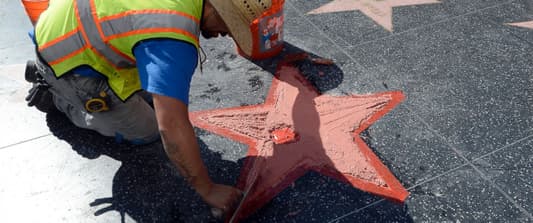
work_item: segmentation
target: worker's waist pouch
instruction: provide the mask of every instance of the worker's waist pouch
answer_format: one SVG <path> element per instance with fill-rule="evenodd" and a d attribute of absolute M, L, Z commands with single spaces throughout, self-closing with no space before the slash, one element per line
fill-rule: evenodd
<path fill-rule="evenodd" d="M 59 95 L 66 100 L 65 103 L 68 103 L 76 107 L 83 107 L 86 111 L 91 113 L 98 112 L 104 112 L 110 110 L 113 104 L 121 102 L 114 94 L 109 87 L 105 78 L 89 76 L 76 73 L 76 70 L 63 75 L 59 78 L 57 78 L 50 67 L 39 60 L 37 63 L 37 69 L 47 83 L 50 87 L 50 91 L 54 94 Z"/>

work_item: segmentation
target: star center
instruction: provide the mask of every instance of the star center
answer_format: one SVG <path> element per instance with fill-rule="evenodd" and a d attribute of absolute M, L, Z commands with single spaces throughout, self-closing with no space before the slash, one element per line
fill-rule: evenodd
<path fill-rule="evenodd" d="M 270 132 L 270 134 L 272 141 L 276 144 L 287 144 L 295 142 L 297 142 L 299 138 L 297 134 L 292 128 L 288 127 L 283 127 L 275 129 L 274 130 Z"/>

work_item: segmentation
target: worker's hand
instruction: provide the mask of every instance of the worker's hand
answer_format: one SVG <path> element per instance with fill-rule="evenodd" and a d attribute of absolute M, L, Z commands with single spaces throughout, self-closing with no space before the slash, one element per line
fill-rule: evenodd
<path fill-rule="evenodd" d="M 219 184 L 212 184 L 209 190 L 204 194 L 200 194 L 206 203 L 210 205 L 212 208 L 217 209 L 223 212 L 222 214 L 232 214 L 228 212 L 235 210 L 236 206 L 240 201 L 242 197 L 242 192 L 236 188 L 230 186 Z M 216 216 L 219 217 L 221 216 Z"/>

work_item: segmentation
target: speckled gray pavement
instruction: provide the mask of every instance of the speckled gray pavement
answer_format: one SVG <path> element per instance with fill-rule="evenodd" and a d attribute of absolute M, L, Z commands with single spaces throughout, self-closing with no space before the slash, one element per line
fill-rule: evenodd
<path fill-rule="evenodd" d="M 311 15 L 306 13 L 332 0 L 287 0 L 285 7 L 285 53 L 303 52 L 334 59 L 335 65 L 326 67 L 303 62 L 298 65 L 305 75 L 325 94 L 339 95 L 372 93 L 390 90 L 401 90 L 406 94 L 407 100 L 364 132 L 363 138 L 411 194 L 404 204 L 393 203 L 312 172 L 301 178 L 247 220 L 251 222 L 533 222 L 533 29 L 514 27 L 506 24 L 533 20 L 533 2 L 529 0 L 443 0 L 436 4 L 414 5 L 393 8 L 393 32 L 389 32 L 360 11 L 341 12 Z M 117 144 L 90 131 L 77 129 L 58 113 L 46 115 L 26 106 L 23 100 L 30 85 L 23 80 L 23 64 L 34 57 L 32 44 L 26 34 L 31 26 L 18 0 L 0 0 L 0 127 L 0 222 L 217 222 L 209 213 L 209 209 L 181 179 L 164 155 L 160 143 L 137 147 Z M 282 56 L 269 61 L 251 62 L 236 55 L 232 42 L 226 38 L 201 41 L 208 58 L 202 71 L 195 74 L 190 95 L 190 110 L 230 107 L 262 103 L 270 86 L 276 61 Z M 203 157 L 213 178 L 219 183 L 235 184 L 246 150 L 245 146 L 225 138 L 197 129 Z"/>

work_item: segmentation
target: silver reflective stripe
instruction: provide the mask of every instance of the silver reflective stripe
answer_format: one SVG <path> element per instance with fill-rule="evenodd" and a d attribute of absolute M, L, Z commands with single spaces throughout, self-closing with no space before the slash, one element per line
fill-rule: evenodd
<path fill-rule="evenodd" d="M 153 28 L 169 28 L 180 29 L 188 32 L 194 36 L 199 36 L 200 30 L 197 22 L 191 18 L 184 16 L 176 14 L 151 13 L 149 14 L 134 14 L 119 18 L 108 20 L 101 23 L 102 30 L 105 36 L 107 37 L 133 31 L 138 30 Z"/>
<path fill-rule="evenodd" d="M 85 47 L 85 41 L 82 36 L 80 31 L 76 31 L 75 33 L 65 39 L 62 40 L 57 43 L 45 48 L 40 50 L 40 54 L 46 61 L 53 62 L 67 56 L 71 53 L 81 49 L 81 48 Z"/>
<path fill-rule="evenodd" d="M 110 48 L 103 40 L 100 36 L 98 30 L 96 23 L 92 15 L 92 11 L 90 5 L 90 0 L 76 0 L 79 16 L 81 21 L 81 25 L 85 31 L 89 42 L 94 48 L 98 52 L 118 68 L 124 68 L 135 67 L 135 64 L 125 57 L 119 54 Z"/>

